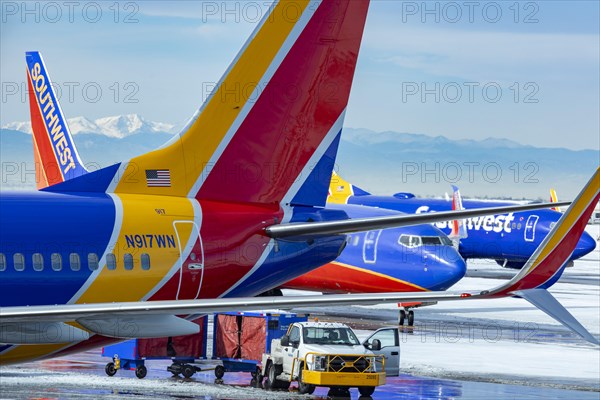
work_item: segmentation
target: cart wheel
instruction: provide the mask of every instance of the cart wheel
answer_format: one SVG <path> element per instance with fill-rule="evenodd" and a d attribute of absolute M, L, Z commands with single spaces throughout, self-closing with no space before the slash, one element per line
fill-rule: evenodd
<path fill-rule="evenodd" d="M 219 379 L 223 378 L 225 372 L 225 368 L 222 366 L 220 365 L 216 367 L 214 372 L 217 379 Z"/>
<path fill-rule="evenodd" d="M 117 371 L 113 362 L 110 362 L 106 364 L 105 369 L 105 373 L 109 376 L 113 376 L 115 375 Z"/>
<path fill-rule="evenodd" d="M 264 378 L 262 374 L 258 373 L 256 377 L 256 388 L 261 389 L 263 388 L 263 378 Z"/>
<path fill-rule="evenodd" d="M 136 368 L 135 373 L 136 377 L 140 379 L 143 379 L 147 374 L 147 368 L 143 365 L 138 365 Z"/>
<path fill-rule="evenodd" d="M 195 371 L 193 367 L 189 365 L 185 365 L 182 369 L 182 375 L 186 378 L 190 378 L 194 375 Z"/>

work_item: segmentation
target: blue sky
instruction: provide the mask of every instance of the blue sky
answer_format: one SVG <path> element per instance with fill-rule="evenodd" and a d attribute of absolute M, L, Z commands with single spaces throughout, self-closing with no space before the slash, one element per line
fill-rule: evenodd
<path fill-rule="evenodd" d="M 600 76 L 599 1 L 451 2 L 372 1 L 345 126 L 373 129 L 441 135 L 456 139 L 508 138 L 524 144 L 575 149 L 600 149 Z M 2 7 L 0 62 L 2 93 L 0 124 L 30 119 L 28 105 L 23 94 L 25 71 L 24 51 L 41 50 L 52 78 L 62 88 L 61 104 L 68 117 L 85 116 L 92 119 L 112 115 L 138 113 L 150 120 L 183 125 L 200 105 L 212 83 L 217 81 L 253 29 L 267 2 L 137 2 L 37 2 L 27 3 L 4 1 Z"/>

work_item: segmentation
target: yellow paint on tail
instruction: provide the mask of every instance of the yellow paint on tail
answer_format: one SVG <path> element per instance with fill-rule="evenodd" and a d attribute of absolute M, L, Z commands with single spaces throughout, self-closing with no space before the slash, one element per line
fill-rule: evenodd
<path fill-rule="evenodd" d="M 264 24 L 252 39 L 243 53 L 225 77 L 198 117 L 185 134 L 165 147 L 132 159 L 128 164 L 124 173 L 116 188 L 114 193 L 134 193 L 145 194 L 150 193 L 186 197 L 204 170 L 209 167 L 209 162 L 246 103 L 256 100 L 249 97 L 271 65 L 298 20 L 289 16 L 289 2 L 281 1 L 274 8 Z M 171 176 L 171 187 L 147 187 L 145 173 L 146 169 L 163 169 L 169 167 Z M 303 13 L 309 3 L 308 0 L 296 0 L 293 9 Z M 200 79 L 190 75 L 189 79 Z"/>
<path fill-rule="evenodd" d="M 334 171 L 331 178 L 327 202 L 337 204 L 347 204 L 349 198 L 354 195 L 352 185 L 347 181 L 342 178 Z"/>

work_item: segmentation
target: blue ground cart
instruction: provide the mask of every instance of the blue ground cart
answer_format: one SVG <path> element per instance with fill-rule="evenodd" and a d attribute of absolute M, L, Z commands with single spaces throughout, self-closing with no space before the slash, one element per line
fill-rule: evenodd
<path fill-rule="evenodd" d="M 145 360 L 160 360 L 171 359 L 174 363 L 166 369 L 176 375 L 182 374 L 186 379 L 202 369 L 192 364 L 199 359 L 206 359 L 207 337 L 207 323 L 208 319 L 206 316 L 193 321 L 200 326 L 200 333 L 193 335 L 153 339 L 134 339 L 116 344 L 103 347 L 102 356 L 113 358 L 111 362 L 107 363 L 105 369 L 106 375 L 113 376 L 119 369 L 134 370 L 138 379 L 143 379 L 147 373 L 147 369 L 145 365 Z"/>

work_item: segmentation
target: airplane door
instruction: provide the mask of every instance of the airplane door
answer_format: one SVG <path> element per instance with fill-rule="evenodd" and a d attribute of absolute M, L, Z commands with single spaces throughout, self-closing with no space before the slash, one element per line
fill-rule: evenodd
<path fill-rule="evenodd" d="M 382 231 L 378 230 L 379 231 L 369 231 L 365 233 L 363 247 L 363 261 L 368 264 L 373 264 L 376 262 L 377 254 L 377 249 L 378 241 Z"/>
<path fill-rule="evenodd" d="M 198 225 L 192 221 L 183 220 L 179 221 L 174 221 L 173 225 L 176 235 L 179 252 L 179 284 L 176 297 L 177 300 L 188 299 L 197 299 L 201 290 L 204 273 L 204 254 L 202 241 Z"/>
<path fill-rule="evenodd" d="M 525 241 L 531 242 L 534 241 L 535 237 L 535 228 L 539 219 L 539 216 L 535 215 L 530 215 L 526 223 L 524 233 L 524 237 Z"/>
<path fill-rule="evenodd" d="M 377 355 L 383 355 L 385 360 L 385 370 L 386 376 L 398 376 L 399 372 L 400 350 L 398 332 L 398 328 L 383 328 L 378 330 L 363 342 L 369 349 L 375 339 L 379 340 L 381 344 L 381 350 L 370 350 Z"/>

